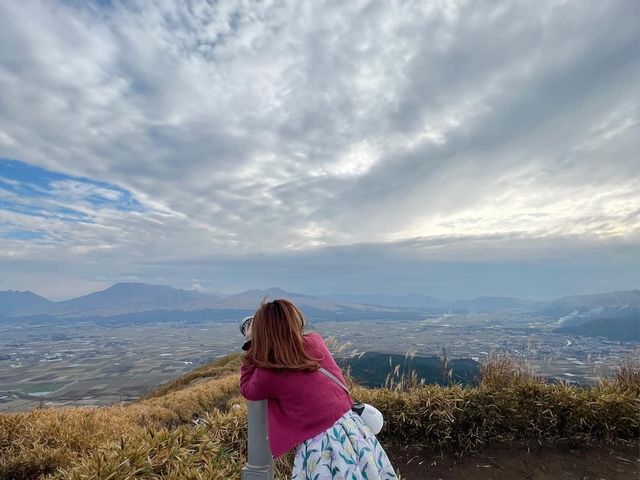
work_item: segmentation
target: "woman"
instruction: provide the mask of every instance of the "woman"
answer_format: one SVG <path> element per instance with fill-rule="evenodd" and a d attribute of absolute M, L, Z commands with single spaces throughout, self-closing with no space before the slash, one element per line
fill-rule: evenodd
<path fill-rule="evenodd" d="M 352 402 L 348 394 L 327 376 L 316 370 L 323 367 L 344 382 L 342 374 L 319 334 L 315 333 L 304 334 L 305 319 L 299 309 L 286 299 L 262 303 L 247 330 L 248 343 L 242 365 L 240 385 L 241 394 L 248 400 L 268 400 L 268 435 L 272 456 L 278 457 L 297 446 L 293 469 L 293 480 L 345 479 L 366 480 L 393 480 L 397 478 L 385 452 L 375 437 L 358 415 L 351 410 Z"/>

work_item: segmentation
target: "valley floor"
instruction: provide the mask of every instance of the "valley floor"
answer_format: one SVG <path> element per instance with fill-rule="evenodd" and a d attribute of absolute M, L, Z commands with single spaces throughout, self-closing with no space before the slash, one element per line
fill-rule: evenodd
<path fill-rule="evenodd" d="M 572 443 L 560 443 L 552 445 L 538 446 L 521 444 L 509 446 L 500 445 L 488 447 L 478 454 L 464 456 L 460 459 L 451 454 L 440 455 L 431 451 L 414 447 L 406 449 L 388 448 L 386 450 L 394 466 L 404 480 L 574 480 L 628 480 L 640 478 L 640 454 L 639 447 L 622 445 L 578 446 Z"/>

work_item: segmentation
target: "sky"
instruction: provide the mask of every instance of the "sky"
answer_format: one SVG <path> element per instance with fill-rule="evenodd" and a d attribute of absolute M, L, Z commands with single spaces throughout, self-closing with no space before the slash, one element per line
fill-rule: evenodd
<path fill-rule="evenodd" d="M 493 294 L 536 299 L 640 288 L 640 15 L 637 1 L 520 1 L 257 1 L 0 1 L 0 289 L 30 290 L 52 299 L 64 299 L 98 290 L 120 281 L 134 281 L 221 292 L 273 287 L 304 293 L 420 293 L 452 300 Z"/>

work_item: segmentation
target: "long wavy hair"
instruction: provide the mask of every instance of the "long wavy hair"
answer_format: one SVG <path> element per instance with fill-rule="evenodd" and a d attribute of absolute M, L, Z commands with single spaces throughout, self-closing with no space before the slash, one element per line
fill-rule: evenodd
<path fill-rule="evenodd" d="M 244 365 L 253 365 L 264 368 L 287 370 L 317 370 L 320 366 L 319 359 L 314 358 L 307 353 L 304 348 L 304 328 L 306 321 L 301 311 L 290 301 L 283 299 L 277 299 L 269 302 L 263 302 L 254 315 L 251 327 L 251 344 L 243 359 Z"/>

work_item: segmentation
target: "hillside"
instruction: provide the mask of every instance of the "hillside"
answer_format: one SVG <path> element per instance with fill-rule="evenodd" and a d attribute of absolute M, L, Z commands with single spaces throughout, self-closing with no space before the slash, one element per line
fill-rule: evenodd
<path fill-rule="evenodd" d="M 620 318 L 599 318 L 593 319 L 581 324 L 561 327 L 553 331 L 560 333 L 569 333 L 586 336 L 607 338 L 611 340 L 626 341 L 640 341 L 640 317 L 633 315 L 632 317 Z"/>
<path fill-rule="evenodd" d="M 637 476 L 637 464 L 632 460 L 640 431 L 638 396 L 640 392 L 640 372 L 629 368 L 622 369 L 616 380 L 590 388 L 540 382 L 506 360 L 484 365 L 482 382 L 476 387 L 420 385 L 408 382 L 395 389 L 371 389 L 352 384 L 352 391 L 358 399 L 378 406 L 385 416 L 386 424 L 378 438 L 388 449 L 397 468 L 405 479 L 424 478 L 425 472 L 445 478 L 457 478 L 446 473 L 461 458 L 480 458 L 490 452 L 494 462 L 513 459 L 515 446 L 521 445 L 520 453 L 525 459 L 530 443 L 548 447 L 541 455 L 551 455 L 557 445 L 569 442 L 587 450 L 587 463 L 574 468 L 588 468 L 588 458 L 600 458 L 593 468 L 620 470 L 620 479 Z M 239 355 L 232 355 L 195 370 L 163 386 L 146 398 L 134 403 L 100 408 L 39 409 L 28 413 L 0 415 L 0 478 L 97 479 L 142 478 L 153 479 L 218 479 L 239 478 L 246 454 L 246 406 L 238 392 Z M 464 478 L 514 478 L 512 467 L 489 477 L 486 470 L 474 468 L 474 475 L 464 474 Z M 278 478 L 287 478 L 292 459 L 290 454 L 277 463 Z M 479 451 L 479 457 L 467 455 Z"/>

